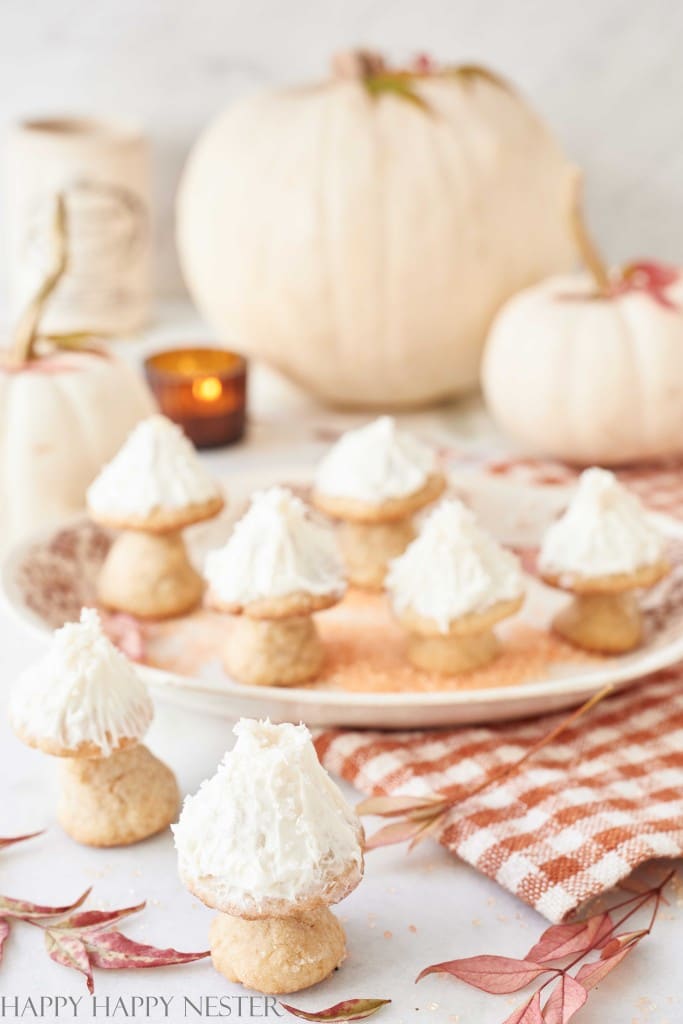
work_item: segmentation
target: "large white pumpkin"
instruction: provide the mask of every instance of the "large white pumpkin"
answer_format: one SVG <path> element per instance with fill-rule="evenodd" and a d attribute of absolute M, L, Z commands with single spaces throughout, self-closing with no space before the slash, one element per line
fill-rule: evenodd
<path fill-rule="evenodd" d="M 527 449 L 582 464 L 614 465 L 683 451 L 683 277 L 677 271 L 650 263 L 627 268 L 626 274 L 614 274 L 604 293 L 596 289 L 596 283 L 586 274 L 555 277 L 514 297 L 500 312 L 493 325 L 486 347 L 483 365 L 483 385 L 489 409 L 500 426 Z"/>
<path fill-rule="evenodd" d="M 111 459 L 133 426 L 154 409 L 153 400 L 141 377 L 131 368 L 109 354 L 82 351 L 56 353 L 47 357 L 34 358 L 18 366 L 0 362 L 0 550 L 41 525 L 72 515 L 83 508 L 86 489 L 105 461 Z"/>
<path fill-rule="evenodd" d="M 338 77 L 319 85 L 270 93 L 238 102 L 206 130 L 194 148 L 185 171 L 178 199 L 178 244 L 186 280 L 198 306 L 222 339 L 273 365 L 326 400 L 357 405 L 413 405 L 452 396 L 477 384 L 482 344 L 494 313 L 508 296 L 550 273 L 570 268 L 574 251 L 567 225 L 574 173 L 552 136 L 516 92 L 489 72 L 471 67 L 433 72 L 392 72 L 374 62 L 358 63 L 360 77 Z"/>

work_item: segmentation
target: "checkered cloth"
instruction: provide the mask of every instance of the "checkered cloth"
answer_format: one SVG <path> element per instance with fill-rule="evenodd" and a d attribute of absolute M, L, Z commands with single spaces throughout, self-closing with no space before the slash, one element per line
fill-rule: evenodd
<path fill-rule="evenodd" d="M 317 738 L 317 750 L 324 765 L 368 794 L 419 795 L 442 793 L 465 798 L 450 814 L 438 838 L 450 850 L 554 921 L 560 921 L 590 898 L 610 889 L 639 865 L 654 857 L 683 857 L 683 664 L 644 679 L 642 684 L 606 700 L 503 781 L 471 798 L 466 795 L 506 765 L 516 763 L 526 750 L 551 730 L 565 715 L 497 726 L 399 733 L 335 730 L 325 732 Z M 651 508 L 683 516 L 683 469 L 669 466 L 623 472 L 623 478 Z M 489 469 L 551 486 L 570 481 L 572 471 L 552 463 L 492 462 Z"/>

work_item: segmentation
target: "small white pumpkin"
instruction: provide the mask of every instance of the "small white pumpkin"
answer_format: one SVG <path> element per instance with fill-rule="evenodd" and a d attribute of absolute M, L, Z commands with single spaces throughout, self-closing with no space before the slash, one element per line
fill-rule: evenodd
<path fill-rule="evenodd" d="M 482 369 L 483 387 L 488 407 L 499 426 L 527 450 L 582 464 L 614 465 L 683 452 L 683 272 L 654 263 L 636 263 L 608 274 L 589 239 L 581 229 L 579 241 L 591 272 L 552 278 L 517 295 L 506 304 L 495 319 L 486 346 Z"/>
<path fill-rule="evenodd" d="M 103 348 L 60 350 L 60 346 L 69 343 L 67 339 L 53 339 L 45 354 L 40 354 L 37 332 L 43 308 L 66 267 L 64 208 L 59 202 L 56 220 L 56 264 L 22 319 L 13 346 L 0 356 L 0 551 L 38 527 L 83 510 L 86 490 L 105 461 L 111 459 L 135 424 L 154 410 L 154 402 L 141 376 Z"/>
<path fill-rule="evenodd" d="M 189 157 L 178 199 L 178 246 L 188 286 L 199 307 L 222 339 L 268 362 L 326 400 L 355 405 L 409 406 L 448 397 L 477 385 L 483 340 L 496 310 L 513 293 L 548 274 L 571 268 L 575 248 L 567 226 L 573 171 L 550 133 L 517 93 L 496 76 L 477 66 L 437 69 L 425 63 L 410 71 L 388 69 L 376 55 L 360 53 L 335 61 L 335 77 L 318 85 L 275 92 L 238 102 L 207 129 Z"/>

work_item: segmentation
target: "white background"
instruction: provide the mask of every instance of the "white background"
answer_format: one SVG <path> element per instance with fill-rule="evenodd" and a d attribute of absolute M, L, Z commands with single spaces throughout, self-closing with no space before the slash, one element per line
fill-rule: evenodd
<path fill-rule="evenodd" d="M 50 113 L 106 113 L 136 117 L 147 127 L 155 148 L 159 285 L 166 294 L 181 288 L 172 247 L 172 201 L 179 171 L 191 142 L 206 121 L 232 99 L 256 89 L 325 76 L 329 56 L 335 49 L 361 43 L 377 47 L 396 60 L 425 50 L 444 62 L 475 61 L 489 64 L 514 80 L 553 126 L 568 152 L 587 171 L 590 214 L 603 244 L 615 259 L 648 256 L 683 261 L 683 4 L 675 0 L 437 0 L 61 0 L 0 0 L 0 139 L 13 118 Z"/>

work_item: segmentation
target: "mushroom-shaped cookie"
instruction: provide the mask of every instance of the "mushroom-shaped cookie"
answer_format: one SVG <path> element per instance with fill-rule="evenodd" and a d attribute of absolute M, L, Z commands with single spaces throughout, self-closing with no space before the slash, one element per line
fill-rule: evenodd
<path fill-rule="evenodd" d="M 218 487 L 206 471 L 191 443 L 177 426 L 161 415 L 153 415 L 138 425 L 112 461 L 104 467 L 88 490 L 87 498 L 90 515 L 97 523 L 123 531 L 113 544 L 101 569 L 97 584 L 99 599 L 103 606 L 142 618 L 166 618 L 187 613 L 199 604 L 204 589 L 201 577 L 190 564 L 181 531 L 189 525 L 215 516 L 223 506 L 223 500 Z"/>
<path fill-rule="evenodd" d="M 236 525 L 226 545 L 208 556 L 205 571 L 209 586 L 208 601 L 213 608 L 235 616 L 226 644 L 224 659 L 227 670 L 239 681 L 256 685 L 293 685 L 314 677 L 322 665 L 324 654 L 312 614 L 337 603 L 346 591 L 343 569 L 337 550 L 334 531 L 326 523 L 317 521 L 299 498 L 285 488 L 274 487 L 254 494 L 248 511 Z"/>
<path fill-rule="evenodd" d="M 383 416 L 368 425 L 345 433 L 321 461 L 316 474 L 313 501 L 318 508 L 330 516 L 341 521 L 339 532 L 340 544 L 350 582 L 359 587 L 382 590 L 389 561 L 402 553 L 415 535 L 413 517 L 416 512 L 440 496 L 445 486 L 445 479 L 438 469 L 435 453 L 411 435 L 399 430 L 393 417 Z"/>
<path fill-rule="evenodd" d="M 91 846 L 106 847 L 132 844 L 167 828 L 177 814 L 180 798 L 174 774 L 140 743 L 153 717 L 153 707 L 147 689 L 132 663 L 104 635 L 96 611 L 84 608 L 79 623 L 69 623 L 57 631 L 45 656 L 21 675 L 14 686 L 9 707 L 11 724 L 18 737 L 28 745 L 62 759 L 58 818 L 65 831 L 78 842 Z"/>
<path fill-rule="evenodd" d="M 357 886 L 363 874 L 363 832 L 358 818 L 319 762 L 308 731 L 303 725 L 277 724 L 242 719 L 234 728 L 238 740 L 213 777 L 203 783 L 197 794 L 186 798 L 178 824 L 173 827 L 182 883 L 205 904 L 221 912 L 211 926 L 210 939 L 214 968 L 231 980 L 267 994 L 294 992 L 322 981 L 345 959 L 345 931 L 327 907 L 341 900 Z"/>
<path fill-rule="evenodd" d="M 472 513 L 457 499 L 442 501 L 427 517 L 420 533 L 401 557 L 392 562 L 387 578 L 387 588 L 394 612 L 408 634 L 408 652 L 411 662 L 419 668 L 442 673 L 459 673 L 482 667 L 497 656 L 499 645 L 492 628 L 498 621 L 515 613 L 522 605 L 524 598 L 523 576 L 517 558 L 502 547 L 478 525 Z"/>
<path fill-rule="evenodd" d="M 633 649 L 642 642 L 642 619 L 634 591 L 652 586 L 668 572 L 664 538 L 649 518 L 635 495 L 626 490 L 609 471 L 593 467 L 582 473 L 578 487 L 566 511 L 548 530 L 544 538 L 539 559 L 541 577 L 550 585 L 571 592 L 574 599 L 554 618 L 553 627 L 559 634 L 578 647 L 603 654 L 621 654 Z"/>

